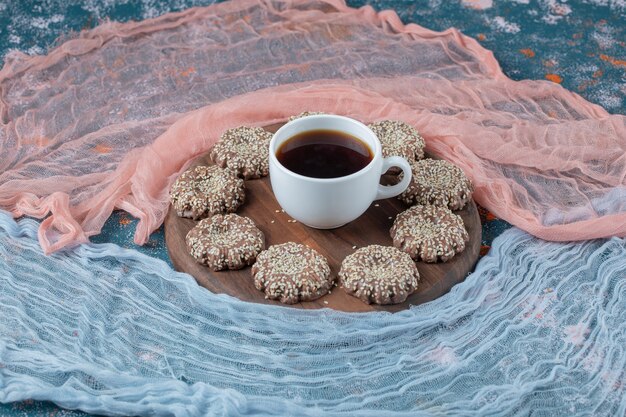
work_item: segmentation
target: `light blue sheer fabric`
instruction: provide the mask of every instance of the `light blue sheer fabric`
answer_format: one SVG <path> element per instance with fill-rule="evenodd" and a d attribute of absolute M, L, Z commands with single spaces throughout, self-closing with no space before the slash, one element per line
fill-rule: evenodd
<path fill-rule="evenodd" d="M 251 304 L 213 294 L 197 286 L 192 277 L 171 270 L 165 263 L 111 244 L 87 245 L 48 257 L 42 255 L 36 239 L 36 221 L 15 221 L 0 211 L 0 402 L 28 399 L 50 400 L 64 407 L 112 415 L 268 415 L 346 416 L 425 415 L 469 416 L 502 415 L 573 416 L 600 415 L 623 416 L 626 412 L 626 241 L 619 239 L 572 244 L 546 243 L 514 229 L 497 238 L 489 255 L 481 260 L 475 272 L 443 298 L 401 313 L 348 314 L 331 311 L 308 311 Z"/>

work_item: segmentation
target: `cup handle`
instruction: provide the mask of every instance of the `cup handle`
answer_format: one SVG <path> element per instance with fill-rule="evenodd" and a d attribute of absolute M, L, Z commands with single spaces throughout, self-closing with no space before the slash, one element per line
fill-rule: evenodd
<path fill-rule="evenodd" d="M 409 185 L 412 178 L 412 171 L 410 166 L 406 159 L 398 156 L 392 156 L 383 159 L 383 164 L 381 172 L 381 175 L 385 173 L 390 167 L 399 167 L 403 172 L 403 178 L 398 184 L 391 186 L 378 185 L 378 191 L 375 200 L 386 199 L 396 196 L 405 191 Z"/>

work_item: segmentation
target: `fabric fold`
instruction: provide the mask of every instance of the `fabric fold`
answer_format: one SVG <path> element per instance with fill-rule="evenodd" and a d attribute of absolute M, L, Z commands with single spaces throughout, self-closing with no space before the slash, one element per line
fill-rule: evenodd
<path fill-rule="evenodd" d="M 413 23 L 403 24 L 394 11 L 375 12 L 371 7 L 352 9 L 339 0 L 275 1 L 244 0 L 191 9 L 140 22 L 108 23 L 83 32 L 42 56 L 31 57 L 15 52 L 8 56 L 0 77 L 0 206 L 14 214 L 43 218 L 40 241 L 47 254 L 97 235 L 111 211 L 119 207 L 140 219 L 135 241 L 141 245 L 162 222 L 167 209 L 169 185 L 193 157 L 207 151 L 224 130 L 241 124 L 258 125 L 281 121 L 302 110 L 325 111 L 356 117 L 367 123 L 389 117 L 407 121 L 422 131 L 430 152 L 460 165 L 476 184 L 476 199 L 497 216 L 542 239 L 565 241 L 626 235 L 626 210 L 623 196 L 626 189 L 626 117 L 612 114 L 555 84 L 545 81 L 511 81 L 503 74 L 492 53 L 454 29 L 436 33 Z"/>
<path fill-rule="evenodd" d="M 62 407 L 109 415 L 233 416 L 237 415 L 372 416 L 400 415 L 501 416 L 537 414 L 622 415 L 626 410 L 626 335 L 623 330 L 626 312 L 623 307 L 626 241 L 617 238 L 574 244 L 544 242 L 514 228 L 495 239 L 490 254 L 480 261 L 475 272 L 440 299 L 397 313 L 343 313 L 330 310 L 311 311 L 247 303 L 200 288 L 190 276 L 173 271 L 163 262 L 111 244 L 87 244 L 46 256 L 37 242 L 37 222 L 27 219 L 15 222 L 7 212 L 0 212 L 0 359 L 0 402 L 30 399 L 52 401 Z"/>

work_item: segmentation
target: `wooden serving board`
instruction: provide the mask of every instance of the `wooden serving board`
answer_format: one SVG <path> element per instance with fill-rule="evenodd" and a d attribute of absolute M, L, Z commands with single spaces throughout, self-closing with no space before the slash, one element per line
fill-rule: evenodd
<path fill-rule="evenodd" d="M 335 278 L 345 257 L 359 248 L 372 244 L 393 245 L 389 232 L 396 215 L 408 207 L 395 198 L 377 201 L 358 219 L 339 228 L 331 230 L 317 230 L 298 223 L 288 222 L 293 219 L 282 211 L 273 194 L 268 177 L 261 179 L 246 181 L 246 202 L 236 213 L 251 218 L 266 236 L 266 246 L 292 241 L 305 244 L 318 251 L 328 259 L 332 273 Z M 420 279 L 418 289 L 404 303 L 386 306 L 369 305 L 349 295 L 339 286 L 333 288 L 331 293 L 314 301 L 295 304 L 290 307 L 309 309 L 328 308 L 349 312 L 386 311 L 398 311 L 433 300 L 448 292 L 454 285 L 462 281 L 473 269 L 478 259 L 481 242 L 481 226 L 477 207 L 473 201 L 462 210 L 455 212 L 462 217 L 470 238 L 465 250 L 446 263 L 431 264 L 422 262 L 417 263 Z M 165 221 L 165 236 L 167 249 L 175 268 L 193 276 L 200 285 L 216 293 L 225 293 L 246 301 L 268 304 L 285 305 L 265 298 L 265 294 L 254 287 L 250 267 L 241 270 L 216 272 L 196 262 L 189 253 L 185 241 L 186 234 L 197 223 L 193 220 L 178 217 L 171 206 Z M 207 154 L 193 161 L 191 167 L 212 164 Z M 265 127 L 271 131 L 277 130 L 282 124 Z"/>

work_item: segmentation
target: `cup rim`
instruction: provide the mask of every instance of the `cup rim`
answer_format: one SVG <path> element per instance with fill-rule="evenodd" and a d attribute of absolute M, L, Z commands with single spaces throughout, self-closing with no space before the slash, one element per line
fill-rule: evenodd
<path fill-rule="evenodd" d="M 345 116 L 328 114 L 321 115 L 314 115 L 304 116 L 289 122 L 279 128 L 273 135 L 269 145 L 269 157 L 271 162 L 284 172 L 299 179 L 312 182 L 329 183 L 346 181 L 364 174 L 373 167 L 375 162 L 382 157 L 382 147 L 378 138 L 370 128 L 360 121 Z M 326 119 L 337 119 L 353 123 L 367 131 L 374 139 L 374 147 L 372 160 L 366 166 L 355 172 L 345 176 L 330 178 L 320 178 L 305 176 L 292 171 L 287 168 L 278 161 L 274 149 L 279 134 L 287 127 L 306 119 Z M 348 132 L 347 133 L 361 140 L 365 140 L 356 135 Z M 370 142 L 365 142 L 369 146 Z M 337 131 L 342 129 L 333 129 Z M 307 131 L 312 129 L 302 130 Z"/>

